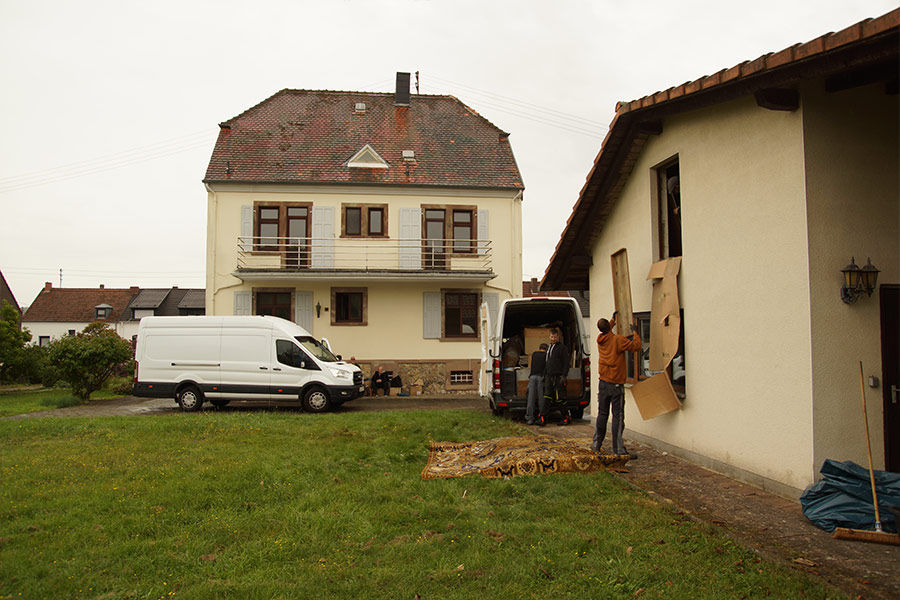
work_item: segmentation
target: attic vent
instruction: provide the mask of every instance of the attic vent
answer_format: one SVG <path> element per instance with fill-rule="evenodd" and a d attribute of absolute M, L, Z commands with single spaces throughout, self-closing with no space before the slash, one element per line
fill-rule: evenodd
<path fill-rule="evenodd" d="M 388 169 L 388 164 L 368 143 L 362 148 L 347 162 L 348 167 L 355 168 L 371 168 Z"/>
<path fill-rule="evenodd" d="M 355 103 L 355 112 L 358 113 L 365 113 L 366 111 L 366 104 L 363 102 L 359 102 Z"/>
<path fill-rule="evenodd" d="M 402 156 L 404 160 L 411 161 L 415 160 L 415 152 L 412 150 L 403 150 L 402 152 Z"/>

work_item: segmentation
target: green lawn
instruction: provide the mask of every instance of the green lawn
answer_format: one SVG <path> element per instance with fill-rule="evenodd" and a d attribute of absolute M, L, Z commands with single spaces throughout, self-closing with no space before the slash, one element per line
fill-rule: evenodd
<path fill-rule="evenodd" d="M 4 417 L 77 405 L 81 402 L 74 397 L 69 389 L 63 388 L 48 389 L 20 392 L 4 392 L 0 389 L 0 417 Z M 91 395 L 92 400 L 117 397 L 118 395 L 106 390 L 100 390 Z"/>
<path fill-rule="evenodd" d="M 843 597 L 801 573 L 769 564 L 706 526 L 698 524 L 630 488 L 609 473 L 534 476 L 500 480 L 476 477 L 421 481 L 429 440 L 472 440 L 527 433 L 515 423 L 466 410 L 312 415 L 301 413 L 241 412 L 84 419 L 31 419 L 0 422 L 0 598 L 355 598 L 626 598 L 829 598 Z"/>

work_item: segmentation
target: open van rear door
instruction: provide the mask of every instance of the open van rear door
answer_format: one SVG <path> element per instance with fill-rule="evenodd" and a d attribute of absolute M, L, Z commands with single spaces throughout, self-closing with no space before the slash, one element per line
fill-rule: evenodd
<path fill-rule="evenodd" d="M 482 351 L 481 364 L 481 368 L 479 380 L 479 391 L 482 396 L 487 397 L 490 395 L 493 377 L 493 361 L 490 350 L 491 348 L 491 336 L 493 332 L 490 310 L 487 302 L 482 302 L 481 308 L 480 329 Z"/>

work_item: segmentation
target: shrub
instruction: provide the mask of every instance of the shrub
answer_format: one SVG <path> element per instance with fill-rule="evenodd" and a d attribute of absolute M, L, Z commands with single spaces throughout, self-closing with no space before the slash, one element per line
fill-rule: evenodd
<path fill-rule="evenodd" d="M 82 401 L 86 401 L 94 391 L 101 389 L 116 367 L 132 358 L 131 344 L 120 337 L 103 323 L 96 322 L 89 325 L 79 334 L 58 339 L 49 345 L 49 363 L 60 371 L 60 377 L 71 384 L 73 394 Z"/>

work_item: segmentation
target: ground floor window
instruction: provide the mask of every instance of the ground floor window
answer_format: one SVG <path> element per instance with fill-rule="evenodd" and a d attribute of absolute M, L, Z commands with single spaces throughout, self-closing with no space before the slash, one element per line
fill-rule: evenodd
<path fill-rule="evenodd" d="M 367 288 L 331 288 L 331 325 L 367 325 Z"/>
<path fill-rule="evenodd" d="M 474 383 L 474 378 L 472 370 L 464 371 L 459 371 L 455 370 L 450 372 L 450 385 L 469 385 Z"/>
<path fill-rule="evenodd" d="M 256 315 L 270 315 L 286 319 L 291 320 L 291 292 L 256 292 Z"/>
<path fill-rule="evenodd" d="M 478 324 L 479 294 L 470 292 L 458 292 L 446 291 L 443 298 L 444 310 L 444 337 L 451 338 L 478 338 Z"/>
<path fill-rule="evenodd" d="M 48 336 L 39 336 L 39 342 L 38 342 L 40 347 L 46 347 L 49 345 L 50 341 L 50 337 Z"/>
<path fill-rule="evenodd" d="M 640 352 L 626 353 L 627 380 L 633 384 L 657 374 L 658 372 L 649 370 L 650 352 L 650 312 L 634 313 L 635 323 L 642 341 L 642 347 Z M 667 369 L 676 392 L 684 392 L 686 378 L 684 340 L 684 317 L 682 312 L 678 351 Z"/>

